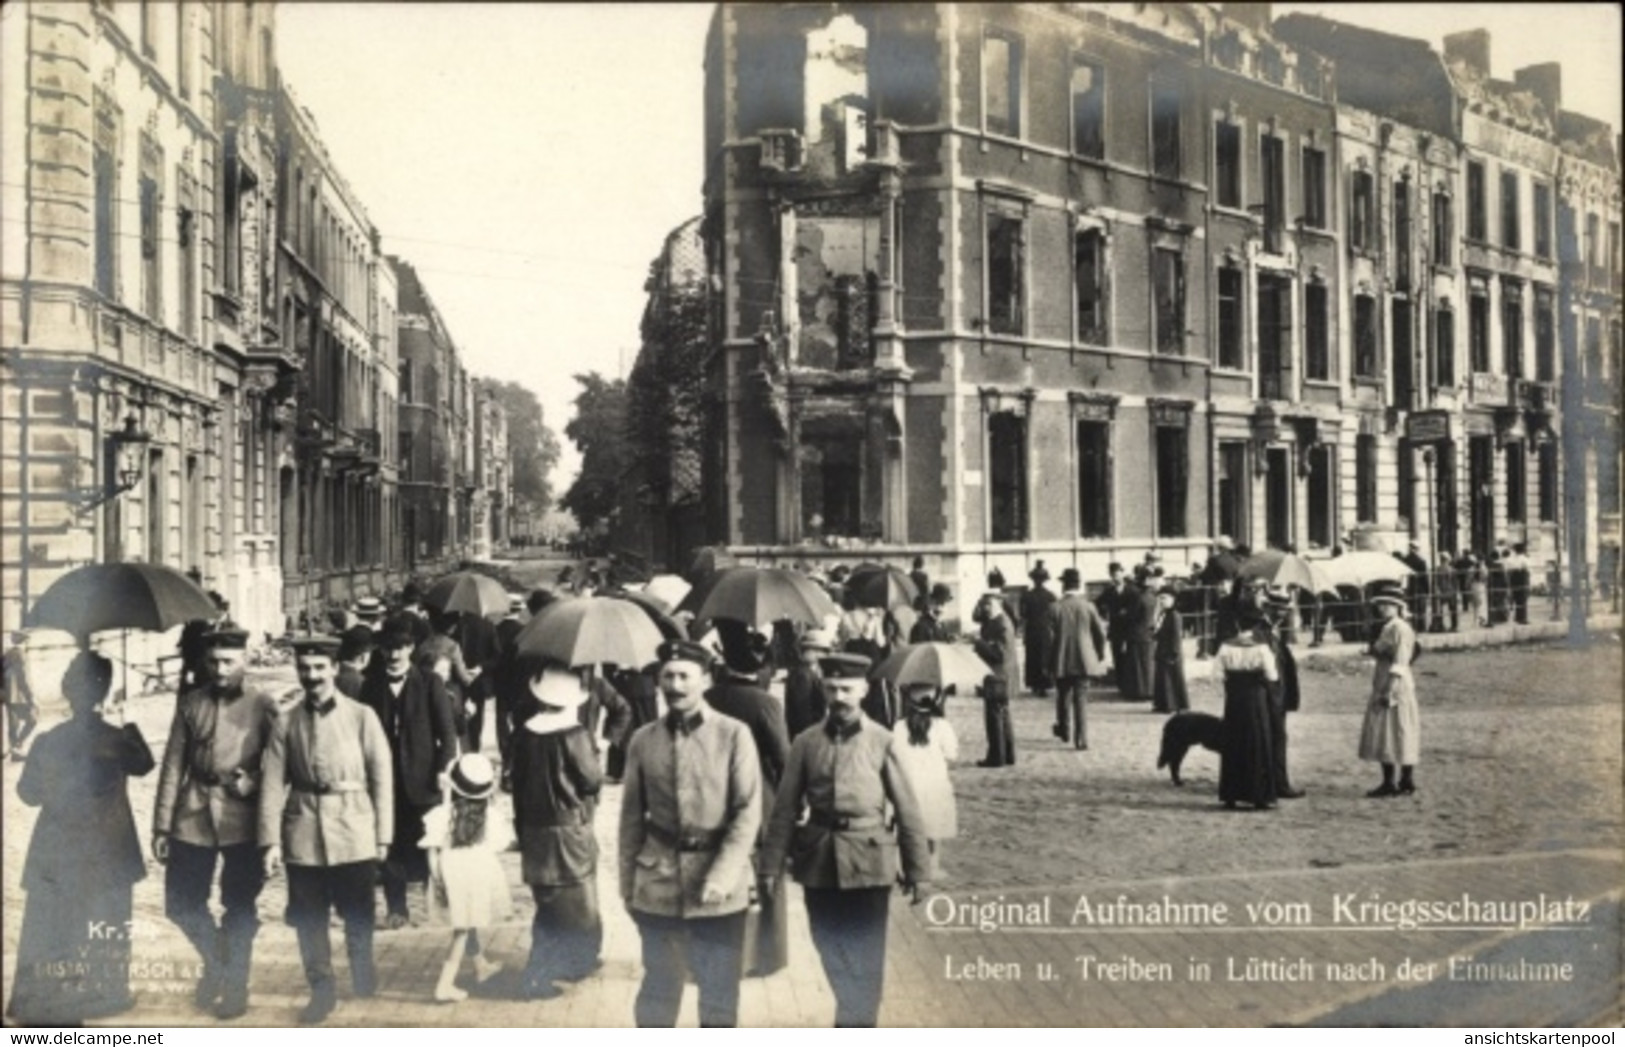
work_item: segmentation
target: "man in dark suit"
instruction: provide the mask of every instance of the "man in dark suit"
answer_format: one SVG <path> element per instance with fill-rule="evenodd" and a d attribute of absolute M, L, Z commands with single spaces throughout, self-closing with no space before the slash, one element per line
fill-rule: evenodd
<path fill-rule="evenodd" d="M 1106 629 L 1096 608 L 1081 591 L 1081 578 L 1076 568 L 1067 567 L 1060 576 L 1064 595 L 1049 609 L 1048 626 L 1052 635 L 1053 671 L 1057 686 L 1056 705 L 1056 721 L 1052 728 L 1054 734 L 1064 742 L 1070 740 L 1076 749 L 1087 749 L 1086 712 L 1088 677 L 1103 675 L 1107 642 Z"/>
<path fill-rule="evenodd" d="M 822 722 L 827 711 L 827 701 L 818 667 L 818 660 L 830 654 L 833 648 L 833 640 L 829 633 L 816 629 L 805 632 L 798 645 L 804 662 L 788 669 L 785 686 L 785 716 L 788 736 L 792 739 L 803 731 Z"/>
<path fill-rule="evenodd" d="M 375 712 L 383 726 L 391 754 L 394 774 L 394 834 L 381 874 L 387 907 L 386 929 L 397 929 L 408 924 L 407 883 L 428 881 L 426 852 L 421 848 L 424 815 L 441 801 L 440 776 L 458 756 L 459 744 L 451 700 L 438 676 L 412 665 L 415 642 L 412 624 L 399 614 L 388 620 L 380 636 L 381 661 L 363 683 L 360 700 Z"/>
<path fill-rule="evenodd" d="M 750 729 L 760 764 L 763 832 L 773 806 L 775 791 L 783 775 L 790 744 L 784 715 L 777 701 L 757 684 L 757 673 L 767 661 L 768 641 L 744 624 L 726 619 L 716 622 L 722 644 L 724 664 L 713 685 L 703 696 L 711 708 L 746 725 Z M 787 909 L 782 891 L 761 908 L 755 931 L 755 963 L 746 973 L 752 976 L 767 976 L 784 968 L 788 958 Z"/>
<path fill-rule="evenodd" d="M 1134 591 L 1127 579 L 1123 565 L 1113 561 L 1108 567 L 1109 583 L 1096 599 L 1096 608 L 1106 629 L 1115 682 L 1120 689 L 1126 676 L 1130 671 L 1127 667 L 1128 660 L 1127 641 L 1132 600 Z"/>
<path fill-rule="evenodd" d="M 1052 671 L 1053 651 L 1051 640 L 1049 612 L 1059 598 L 1046 586 L 1051 576 L 1040 559 L 1028 576 L 1033 584 L 1021 597 L 1021 618 L 1023 623 L 1024 681 L 1028 690 L 1037 697 L 1046 697 L 1053 682 Z"/>
<path fill-rule="evenodd" d="M 1270 712 L 1275 788 L 1279 799 L 1294 799 L 1304 797 L 1305 791 L 1292 787 L 1287 767 L 1287 745 L 1286 714 L 1300 709 L 1300 697 L 1297 667 L 1289 644 L 1285 642 L 1284 628 L 1293 603 L 1292 594 L 1285 589 L 1270 588 L 1263 590 L 1262 597 L 1265 616 L 1259 627 L 1260 638 L 1268 644 L 1276 660 L 1278 680 L 1269 685 Z"/>
<path fill-rule="evenodd" d="M 924 569 L 924 562 L 922 557 L 916 556 L 913 560 L 909 577 L 916 589 L 916 598 L 926 598 L 930 589 L 929 577 Z"/>
<path fill-rule="evenodd" d="M 1203 569 L 1200 579 L 1203 589 L 1204 622 L 1202 628 L 1203 642 L 1198 650 L 1201 655 L 1206 656 L 1216 653 L 1220 643 L 1236 634 L 1236 625 L 1231 592 L 1235 578 L 1239 575 L 1241 563 L 1235 553 L 1233 543 L 1228 536 L 1220 535 L 1212 543 L 1212 555 Z"/>

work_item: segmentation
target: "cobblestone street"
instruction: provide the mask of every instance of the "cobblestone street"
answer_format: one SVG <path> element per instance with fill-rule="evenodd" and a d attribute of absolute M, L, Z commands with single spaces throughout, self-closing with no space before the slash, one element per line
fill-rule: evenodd
<path fill-rule="evenodd" d="M 1026 697 L 1014 703 L 1019 763 L 1005 771 L 977 768 L 982 742 L 979 702 L 954 700 L 949 711 L 964 749 L 954 772 L 962 837 L 948 846 L 942 896 L 925 908 L 894 905 L 884 1023 L 895 1025 L 1203 1025 L 1542 1022 L 1570 1024 L 1610 1020 L 1619 999 L 1621 768 L 1620 650 L 1610 635 L 1582 653 L 1552 645 L 1428 654 L 1418 666 L 1425 738 L 1417 797 L 1379 801 L 1363 798 L 1376 776 L 1353 757 L 1369 669 L 1350 650 L 1304 658 L 1305 709 L 1290 720 L 1293 774 L 1309 796 L 1272 812 L 1225 812 L 1214 800 L 1218 756 L 1194 749 L 1179 790 L 1154 766 L 1162 718 L 1104 692 L 1091 711 L 1091 749 L 1075 753 L 1050 737 L 1051 703 Z M 606 917 L 605 965 L 595 976 L 548 1003 L 508 1001 L 512 975 L 500 975 L 460 1006 L 437 1006 L 429 998 L 448 937 L 414 901 L 415 926 L 376 936 L 382 991 L 372 1001 L 345 999 L 332 1022 L 353 1026 L 628 1025 L 638 978 L 637 936 L 612 887 L 618 790 L 611 788 L 599 813 L 600 889 Z M 155 865 L 136 891 L 137 1009 L 124 1020 L 133 1025 L 207 1024 L 213 1020 L 190 1007 L 189 949 L 161 913 L 161 869 Z M 807 935 L 799 898 L 792 895 L 791 969 L 745 985 L 741 1017 L 749 1025 L 815 1026 L 829 1023 L 834 1005 Z M 1578 902 L 1590 910 L 1557 928 L 1484 923 L 1399 929 L 1393 919 L 1349 922 L 1362 902 L 1456 900 Z M 291 931 L 278 920 L 286 893 L 279 877 L 265 891 L 249 1025 L 291 1025 L 305 989 Z M 17 882 L 33 815 L 14 798 L 17 764 L 6 768 L 4 925 L 7 988 L 24 899 Z M 507 855 L 518 915 L 491 934 L 493 954 L 512 967 L 524 962 L 530 905 L 514 853 Z M 1170 903 L 1204 910 L 1203 918 L 1108 926 L 1109 910 Z M 156 749 L 163 744 L 171 702 L 150 696 L 133 702 L 130 713 Z M 1572 963 L 1562 981 L 1508 985 L 1520 961 Z M 144 840 L 156 781 L 153 774 L 131 790 Z M 1194 706 L 1218 712 L 1217 690 L 1194 681 Z M 287 687 L 291 670 L 256 670 L 260 683 Z M 1497 977 L 1471 981 L 1475 955 Z M 1082 898 L 1095 916 L 1074 923 Z M 1033 905 L 1045 905 L 1044 920 L 1032 927 Z M 682 1021 L 695 1021 L 692 991 Z"/>

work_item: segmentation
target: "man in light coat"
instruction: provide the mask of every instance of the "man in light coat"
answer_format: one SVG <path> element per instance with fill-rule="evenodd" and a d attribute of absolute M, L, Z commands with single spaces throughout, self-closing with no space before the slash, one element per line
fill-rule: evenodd
<path fill-rule="evenodd" d="M 1088 749 L 1086 719 L 1088 678 L 1104 674 L 1107 630 L 1096 607 L 1081 591 L 1081 578 L 1076 568 L 1070 567 L 1062 572 L 1063 596 L 1050 610 L 1049 626 L 1054 636 L 1054 673 L 1057 683 L 1055 735 L 1064 742 L 1070 739 L 1076 750 Z"/>
<path fill-rule="evenodd" d="M 794 740 L 772 813 L 761 858 L 765 891 L 777 894 L 779 873 L 788 857 L 791 875 L 801 884 L 813 941 L 836 999 L 836 1027 L 871 1027 L 876 1024 L 883 990 L 889 900 L 898 878 L 900 850 L 904 887 L 920 902 L 929 884 L 930 856 L 917 799 L 893 749 L 895 736 L 864 716 L 860 709 L 871 662 L 862 656 L 848 653 L 830 655 L 821 664 L 832 706 L 822 727 L 804 732 Z M 888 826 L 887 803 L 895 813 L 896 836 Z M 806 823 L 797 826 L 803 809 L 808 812 Z"/>
<path fill-rule="evenodd" d="M 746 912 L 755 878 L 751 859 L 762 818 L 762 785 L 759 758 L 749 727 L 704 705 L 703 695 L 710 682 L 711 653 L 700 644 L 673 639 L 659 648 L 660 686 L 669 706 L 666 717 L 639 729 L 628 744 L 619 833 L 619 890 L 639 931 L 644 972 L 634 1007 L 639 1027 L 672 1027 L 676 1022 L 687 970 L 699 986 L 699 1019 L 701 1026 L 736 1026 Z"/>
<path fill-rule="evenodd" d="M 193 1001 L 226 1021 L 246 1014 L 252 946 L 260 925 L 256 903 L 265 881 L 257 818 L 262 756 L 278 715 L 277 701 L 269 694 L 244 692 L 244 660 L 248 632 L 225 624 L 202 636 L 205 681 L 179 694 L 161 768 L 154 811 L 152 853 L 165 867 L 165 912 L 199 953 L 204 963 Z M 209 909 L 210 889 L 218 866 L 223 915 L 218 925 Z"/>
<path fill-rule="evenodd" d="M 272 842 L 264 857 L 268 875 L 286 861 L 289 923 L 294 926 L 311 997 L 298 1019 L 305 1024 L 324 1021 L 337 1005 L 328 926 L 333 909 L 342 917 L 353 988 L 358 997 L 371 997 L 377 989 L 373 957 L 373 897 L 378 865 L 387 853 L 393 830 L 393 784 L 391 755 L 383 729 L 373 710 L 336 690 L 338 639 L 308 635 L 293 642 L 303 700 L 279 718 L 263 754 L 258 838 Z"/>

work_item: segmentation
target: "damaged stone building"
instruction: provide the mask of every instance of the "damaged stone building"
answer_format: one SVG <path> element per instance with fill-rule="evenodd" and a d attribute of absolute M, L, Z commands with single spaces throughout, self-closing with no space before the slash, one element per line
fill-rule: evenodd
<path fill-rule="evenodd" d="M 1296 16 L 1275 20 L 1269 4 L 722 5 L 706 42 L 704 242 L 712 292 L 703 471 L 706 537 L 764 562 L 926 558 L 928 573 L 974 593 L 992 566 L 1019 581 L 1035 560 L 1078 565 L 1089 579 L 1155 548 L 1173 571 L 1205 557 L 1212 535 L 1326 556 L 1337 543 L 1394 549 L 1419 539 L 1430 554 L 1527 541 L 1536 560 L 1560 547 L 1560 354 L 1556 351 L 1558 122 L 1536 71 L 1498 82 L 1472 61 L 1471 40 L 1451 37 L 1442 57 L 1424 43 Z M 1597 249 L 1599 267 L 1617 267 L 1617 242 Z"/>

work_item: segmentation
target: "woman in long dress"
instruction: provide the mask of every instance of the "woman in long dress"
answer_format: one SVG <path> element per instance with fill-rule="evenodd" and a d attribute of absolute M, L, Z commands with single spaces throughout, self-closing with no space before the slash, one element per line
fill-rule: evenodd
<path fill-rule="evenodd" d="M 1176 595 L 1170 588 L 1159 591 L 1157 616 L 1153 623 L 1154 650 L 1153 710 L 1162 713 L 1172 713 L 1184 711 L 1190 708 L 1183 665 L 1183 623 L 1181 614 L 1175 609 Z"/>
<path fill-rule="evenodd" d="M 118 1014 L 133 1006 L 129 982 L 133 885 L 147 874 L 127 790 L 127 778 L 149 774 L 156 762 L 136 725 L 114 727 L 95 711 L 113 681 L 110 661 L 88 650 L 75 656 L 63 678 L 62 689 L 73 718 L 40 737 L 31 748 L 16 790 L 23 803 L 40 808 L 23 869 L 22 882 L 27 895 L 16 956 L 16 972 L 7 1013 L 16 1022 L 31 1025 L 67 1025 Z"/>
<path fill-rule="evenodd" d="M 1420 729 L 1419 710 L 1411 667 L 1417 653 L 1416 633 L 1403 617 L 1404 593 L 1397 587 L 1379 590 L 1371 599 L 1382 621 L 1381 632 L 1370 648 L 1376 659 L 1370 700 L 1365 714 L 1359 748 L 1359 758 L 1381 763 L 1383 783 L 1366 794 L 1375 798 L 1412 794 L 1416 789 L 1412 773 L 1420 753 Z M 1395 783 L 1395 765 L 1401 770 Z"/>
<path fill-rule="evenodd" d="M 1259 621 L 1257 609 L 1244 601 L 1241 610 L 1241 632 L 1222 643 L 1216 659 L 1224 690 L 1224 706 L 1219 797 L 1228 809 L 1245 802 L 1259 809 L 1274 808 L 1278 795 L 1274 772 L 1274 748 L 1270 712 L 1270 688 L 1279 678 L 1278 667 L 1269 645 L 1259 639 L 1253 627 Z"/>

